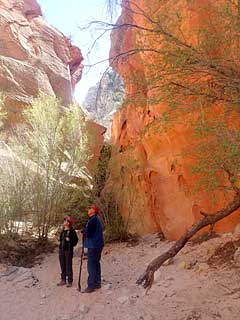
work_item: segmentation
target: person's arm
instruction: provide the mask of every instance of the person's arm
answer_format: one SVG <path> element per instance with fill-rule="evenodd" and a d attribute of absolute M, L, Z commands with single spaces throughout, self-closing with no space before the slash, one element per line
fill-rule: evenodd
<path fill-rule="evenodd" d="M 90 219 L 88 223 L 86 228 L 85 228 L 83 232 L 84 236 L 88 237 L 92 237 L 96 230 L 96 220 L 97 219 L 94 218 Z"/>
<path fill-rule="evenodd" d="M 63 239 L 62 238 L 63 231 L 61 231 L 59 235 L 58 233 L 58 241 L 61 243 Z"/>
<path fill-rule="evenodd" d="M 78 237 L 76 231 L 73 229 L 72 228 L 71 235 L 71 239 L 70 237 L 71 244 L 72 246 L 76 246 L 78 242 Z"/>

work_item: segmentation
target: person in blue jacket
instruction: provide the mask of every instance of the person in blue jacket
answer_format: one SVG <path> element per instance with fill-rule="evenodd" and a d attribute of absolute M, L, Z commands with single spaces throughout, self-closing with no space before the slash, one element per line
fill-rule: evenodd
<path fill-rule="evenodd" d="M 89 219 L 85 228 L 82 232 L 84 243 L 84 247 L 88 249 L 88 261 L 87 265 L 88 273 L 88 284 L 87 288 L 82 293 L 92 293 L 97 289 L 101 288 L 101 267 L 100 263 L 102 250 L 104 245 L 103 234 L 103 230 L 101 222 L 98 216 L 99 211 L 97 207 L 93 205 L 89 208 L 88 215 Z"/>

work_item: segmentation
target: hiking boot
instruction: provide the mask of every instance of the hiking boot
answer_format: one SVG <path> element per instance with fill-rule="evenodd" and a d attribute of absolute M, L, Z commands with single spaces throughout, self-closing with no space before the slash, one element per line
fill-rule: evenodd
<path fill-rule="evenodd" d="M 88 287 L 81 293 L 91 293 L 95 291 L 95 289 L 93 288 Z"/>
<path fill-rule="evenodd" d="M 58 284 L 57 282 L 57 286 L 62 286 L 66 285 L 66 281 L 65 280 L 61 280 Z"/>
<path fill-rule="evenodd" d="M 72 287 L 72 283 L 67 283 L 66 287 L 69 287 L 67 288 Z"/>
<path fill-rule="evenodd" d="M 101 289 L 101 284 L 97 284 L 96 286 L 95 284 L 95 289 Z"/>

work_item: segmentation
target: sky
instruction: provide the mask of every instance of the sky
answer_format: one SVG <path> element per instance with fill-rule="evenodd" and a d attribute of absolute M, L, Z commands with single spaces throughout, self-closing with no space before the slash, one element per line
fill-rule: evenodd
<path fill-rule="evenodd" d="M 37 0 L 41 6 L 45 19 L 67 36 L 71 37 L 73 44 L 78 46 L 81 50 L 84 58 L 84 65 L 91 65 L 108 58 L 110 47 L 110 39 L 108 34 L 101 38 L 88 56 L 89 49 L 98 35 L 100 31 L 94 30 L 80 30 L 80 27 L 84 27 L 91 21 L 97 20 L 110 22 L 109 14 L 107 14 L 106 0 Z M 106 69 L 109 63 L 105 62 L 91 68 L 84 68 L 82 79 L 77 86 L 75 90 L 75 97 L 77 101 L 81 103 L 84 99 L 89 88 L 97 83 L 101 77 L 101 75 Z M 116 19 L 116 15 L 115 17 L 112 19 Z"/>

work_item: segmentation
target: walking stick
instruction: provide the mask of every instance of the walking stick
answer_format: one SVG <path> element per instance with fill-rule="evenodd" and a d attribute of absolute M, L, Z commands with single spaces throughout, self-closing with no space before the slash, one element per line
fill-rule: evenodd
<path fill-rule="evenodd" d="M 82 265 L 83 261 L 84 249 L 84 238 L 82 238 L 82 249 L 81 253 L 80 268 L 79 272 L 78 287 L 78 291 L 81 292 L 81 281 Z"/>

